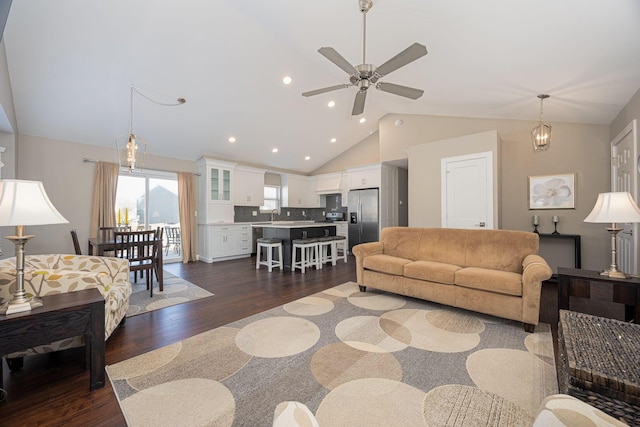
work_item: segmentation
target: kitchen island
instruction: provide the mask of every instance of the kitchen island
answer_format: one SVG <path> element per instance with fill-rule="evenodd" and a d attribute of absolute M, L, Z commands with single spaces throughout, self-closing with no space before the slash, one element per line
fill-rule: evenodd
<path fill-rule="evenodd" d="M 329 223 L 319 223 L 308 221 L 297 221 L 281 222 L 277 221 L 270 223 L 255 223 L 251 225 L 254 227 L 259 227 L 263 228 L 263 237 L 274 238 L 281 239 L 283 244 L 283 264 L 286 269 L 291 269 L 292 245 L 292 240 L 296 239 L 329 236 L 336 236 L 336 225 Z"/>

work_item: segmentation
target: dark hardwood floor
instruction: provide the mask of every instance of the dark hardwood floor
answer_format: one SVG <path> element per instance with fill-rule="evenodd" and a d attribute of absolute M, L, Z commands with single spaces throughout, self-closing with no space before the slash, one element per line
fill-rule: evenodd
<path fill-rule="evenodd" d="M 355 260 L 350 256 L 348 263 L 338 262 L 338 266 L 309 271 L 305 274 L 276 271 L 268 273 L 266 268 L 255 270 L 255 257 L 215 263 L 168 264 L 164 269 L 215 294 L 214 296 L 128 318 L 125 325 L 114 332 L 106 344 L 106 364 L 112 364 L 300 298 L 349 281 L 355 281 Z M 89 373 L 83 366 L 84 349 L 74 349 L 63 352 L 26 358 L 23 370 L 11 374 L 5 365 L 3 377 L 8 399 L 0 404 L 0 426 L 124 426 L 125 422 L 109 381 L 103 389 L 89 391 Z M 555 284 L 544 284 L 541 305 L 541 321 L 557 326 L 557 301 Z"/>

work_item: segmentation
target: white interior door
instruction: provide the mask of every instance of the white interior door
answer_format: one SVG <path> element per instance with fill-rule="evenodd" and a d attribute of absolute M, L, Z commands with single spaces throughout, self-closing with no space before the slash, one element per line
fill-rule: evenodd
<path fill-rule="evenodd" d="M 493 229 L 493 171 L 492 152 L 486 152 L 441 159 L 442 189 L 441 195 L 442 217 L 441 221 L 442 227 L 449 228 L 480 229 Z"/>
<path fill-rule="evenodd" d="M 637 203 L 639 188 L 639 156 L 636 119 L 634 120 L 617 136 L 611 142 L 612 166 L 611 191 L 628 191 Z M 638 223 L 617 224 L 618 226 L 625 229 L 618 234 L 617 245 L 618 268 L 625 273 L 637 275 L 639 269 L 637 256 L 640 237 L 640 229 Z"/>

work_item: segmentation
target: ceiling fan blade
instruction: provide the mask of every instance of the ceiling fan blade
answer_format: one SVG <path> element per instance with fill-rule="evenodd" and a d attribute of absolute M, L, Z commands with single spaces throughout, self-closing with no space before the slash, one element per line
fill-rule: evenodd
<path fill-rule="evenodd" d="M 350 75 L 357 74 L 357 71 L 353 65 L 352 65 L 342 56 L 334 49 L 330 47 L 322 47 L 317 51 L 322 55 Z"/>
<path fill-rule="evenodd" d="M 401 96 L 415 100 L 422 96 L 424 92 L 423 90 L 395 84 L 391 83 L 379 82 L 376 84 L 376 88 L 382 91 Z"/>
<path fill-rule="evenodd" d="M 410 46 L 377 68 L 376 71 L 380 76 L 384 76 L 411 62 L 416 60 L 427 54 L 427 50 L 425 46 L 419 43 L 415 43 Z"/>
<path fill-rule="evenodd" d="M 337 85 L 309 91 L 302 93 L 302 96 L 308 97 L 340 89 L 349 87 L 351 85 L 347 84 L 339 84 L 341 85 Z"/>
<path fill-rule="evenodd" d="M 367 92 L 366 90 L 358 90 L 355 99 L 352 111 L 352 115 L 358 115 L 362 114 L 364 110 L 364 106 L 366 98 Z"/>

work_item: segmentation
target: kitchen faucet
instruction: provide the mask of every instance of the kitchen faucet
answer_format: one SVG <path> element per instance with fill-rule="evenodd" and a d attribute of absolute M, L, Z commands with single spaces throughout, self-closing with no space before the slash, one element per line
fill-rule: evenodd
<path fill-rule="evenodd" d="M 278 210 L 277 209 L 273 209 L 271 212 L 271 222 L 274 222 L 274 213 L 278 213 Z"/>

